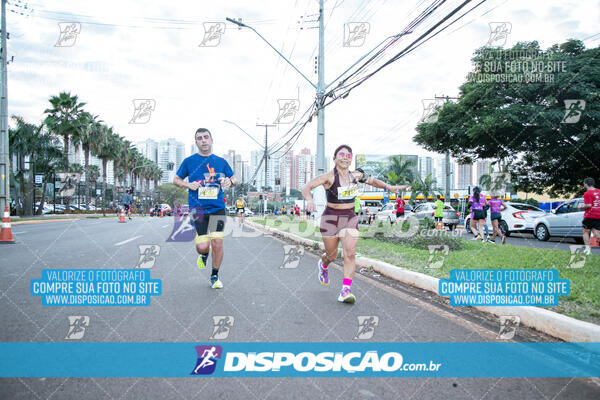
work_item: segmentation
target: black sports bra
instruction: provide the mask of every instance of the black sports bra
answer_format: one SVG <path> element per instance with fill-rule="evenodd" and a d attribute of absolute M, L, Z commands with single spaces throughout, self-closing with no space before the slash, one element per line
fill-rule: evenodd
<path fill-rule="evenodd" d="M 340 181 L 338 172 L 336 167 L 334 170 L 334 181 L 330 188 L 326 190 L 326 194 L 327 202 L 331 203 L 342 204 L 355 203 L 354 197 L 357 196 L 350 197 L 352 198 L 342 200 L 338 199 L 338 189 L 340 186 Z M 357 184 L 359 183 L 351 172 L 349 172 L 352 179 L 352 183 Z"/>

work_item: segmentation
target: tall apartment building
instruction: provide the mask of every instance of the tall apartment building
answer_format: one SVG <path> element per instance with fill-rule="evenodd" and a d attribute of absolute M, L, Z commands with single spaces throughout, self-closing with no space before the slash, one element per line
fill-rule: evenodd
<path fill-rule="evenodd" d="M 447 172 L 446 157 L 444 156 L 440 156 L 435 158 L 435 175 L 437 187 L 445 191 L 446 187 Z M 449 170 L 450 174 L 449 179 L 449 189 L 452 190 L 456 188 L 455 179 L 456 173 L 456 169 L 455 164 L 451 158 L 449 161 Z"/>
<path fill-rule="evenodd" d="M 183 161 L 185 157 L 185 145 L 182 143 L 170 137 L 169 139 L 160 141 L 158 144 L 157 155 L 158 160 L 157 164 L 163 173 L 161 183 L 168 183 L 172 182 L 176 172 Z M 173 162 L 174 166 L 173 170 L 168 170 L 168 164 Z"/>
<path fill-rule="evenodd" d="M 477 161 L 476 164 L 476 176 L 475 185 L 479 185 L 480 180 L 480 176 L 489 174 L 489 170 L 491 163 L 490 161 Z"/>
<path fill-rule="evenodd" d="M 316 156 L 312 155 L 309 148 L 305 148 L 300 151 L 300 154 L 295 156 L 294 175 L 295 184 L 294 189 L 300 190 L 304 185 L 315 177 L 316 167 Z"/>
<path fill-rule="evenodd" d="M 152 139 L 146 139 L 145 141 L 137 142 L 135 146 L 140 153 L 148 159 L 154 163 L 158 164 L 158 142 Z"/>
<path fill-rule="evenodd" d="M 84 153 L 80 147 L 76 148 L 70 142 L 69 147 L 68 157 L 70 165 L 76 163 L 82 165 L 80 166 L 85 166 L 85 157 Z M 113 185 L 115 181 L 114 176 L 114 163 L 112 160 L 107 162 L 107 175 L 106 180 L 108 185 Z M 98 180 L 100 183 L 102 180 L 102 160 L 90 154 L 89 161 L 89 165 L 93 165 L 98 166 L 100 172 L 100 176 Z M 85 179 L 85 171 L 81 176 L 82 183 Z"/>
<path fill-rule="evenodd" d="M 470 186 L 473 186 L 472 172 L 473 168 L 473 164 L 457 164 L 457 189 L 466 189 Z"/>
<path fill-rule="evenodd" d="M 431 157 L 425 156 L 427 157 L 418 157 L 418 171 L 419 175 L 422 180 L 425 180 L 428 175 L 431 175 L 432 178 L 435 178 L 435 174 L 433 158 Z"/>

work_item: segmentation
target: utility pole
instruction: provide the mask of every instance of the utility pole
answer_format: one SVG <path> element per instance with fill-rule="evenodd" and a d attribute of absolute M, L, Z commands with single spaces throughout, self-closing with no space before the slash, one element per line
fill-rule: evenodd
<path fill-rule="evenodd" d="M 264 180 L 265 184 L 263 190 L 264 193 L 266 191 L 267 183 L 268 161 L 268 127 L 274 127 L 277 125 L 267 124 L 256 124 L 257 127 L 265 127 L 265 131 L 264 154 Z M 264 207 L 263 209 L 266 214 L 267 206 L 267 198 L 265 193 L 264 200 Z"/>
<path fill-rule="evenodd" d="M 252 27 L 238 20 L 227 17 L 226 20 L 240 27 L 245 27 L 253 31 L 297 72 L 316 90 L 317 122 L 317 139 L 316 172 L 317 176 L 325 173 L 326 163 L 324 148 L 324 137 L 325 133 L 324 120 L 324 103 L 325 91 L 345 74 L 380 46 L 386 40 L 393 37 L 398 37 L 412 33 L 412 30 L 387 38 L 364 55 L 327 85 L 324 80 L 324 31 L 325 27 L 324 20 L 324 0 L 319 0 L 319 39 L 317 63 L 317 68 L 318 80 L 316 85 L 270 43 L 257 31 Z M 316 207 L 315 217 L 319 218 L 325 207 L 325 191 L 323 187 L 319 186 L 314 191 L 314 200 Z"/>
<path fill-rule="evenodd" d="M 264 188 L 268 187 L 267 182 L 268 160 L 268 127 L 274 127 L 277 125 L 267 124 L 256 124 L 257 127 L 265 127 L 265 131 L 264 152 L 264 164 L 265 162 L 264 169 L 264 183 L 265 181 Z"/>
<path fill-rule="evenodd" d="M 447 151 L 445 155 L 445 161 L 446 177 L 445 198 L 449 200 L 450 194 L 450 179 L 451 175 L 450 166 L 450 155 L 448 151 Z M 443 99 L 447 101 L 450 101 L 450 99 L 454 100 L 458 100 L 458 97 L 440 96 L 434 96 L 435 100 L 442 99 Z"/>
<path fill-rule="evenodd" d="M 324 123 L 324 100 L 323 98 L 325 89 L 324 74 L 324 0 L 319 0 L 319 35 L 318 56 L 317 69 L 318 73 L 317 92 L 317 152 L 316 156 L 317 160 L 317 177 L 325 173 L 324 137 L 325 130 Z"/>
<path fill-rule="evenodd" d="M 1 66 L 0 73 L 1 80 L 0 99 L 0 187 L 0 210 L 3 212 L 6 206 L 9 206 L 10 199 L 9 172 L 9 152 L 8 129 L 7 92 L 7 50 L 6 9 L 6 0 L 1 0 L 1 30 L 0 47 L 1 45 L 0 62 Z"/>

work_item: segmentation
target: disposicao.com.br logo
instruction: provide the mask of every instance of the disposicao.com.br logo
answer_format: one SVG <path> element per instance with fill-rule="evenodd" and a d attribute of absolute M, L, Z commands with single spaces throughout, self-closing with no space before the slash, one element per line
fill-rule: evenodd
<path fill-rule="evenodd" d="M 218 369 L 216 375 L 244 376 L 246 372 L 254 376 L 261 375 L 268 376 L 273 375 L 282 376 L 321 375 L 325 376 L 334 373 L 350 374 L 359 373 L 422 372 L 438 372 L 442 364 L 431 361 L 419 363 L 405 363 L 402 354 L 392 351 L 367 350 L 363 351 L 300 351 L 296 352 L 286 351 L 227 351 L 219 346 L 204 345 L 195 347 L 198 354 L 198 360 L 192 375 L 205 375 L 212 374 Z M 218 368 L 216 358 L 221 358 L 222 367 Z"/>

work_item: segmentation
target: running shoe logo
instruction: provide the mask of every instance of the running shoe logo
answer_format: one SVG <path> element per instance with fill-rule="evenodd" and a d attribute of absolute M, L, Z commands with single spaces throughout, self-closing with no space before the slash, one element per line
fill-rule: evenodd
<path fill-rule="evenodd" d="M 200 42 L 199 47 L 217 47 L 220 43 L 221 37 L 225 32 L 226 26 L 224 22 L 203 22 L 204 32 L 204 36 L 201 43 Z"/>
<path fill-rule="evenodd" d="M 499 321 L 500 319 L 500 329 L 497 338 L 498 339 L 510 340 L 514 338 L 517 328 L 520 323 L 520 316 L 500 316 Z"/>
<path fill-rule="evenodd" d="M 582 114 L 585 109 L 586 104 L 585 100 L 578 99 L 576 100 L 564 100 L 565 106 L 566 111 L 561 123 L 576 123 L 579 121 Z"/>
<path fill-rule="evenodd" d="M 584 267 L 588 256 L 591 254 L 591 249 L 589 246 L 581 245 L 569 245 L 570 250 L 571 254 L 569 262 L 566 268 L 571 268 L 575 269 Z"/>
<path fill-rule="evenodd" d="M 195 346 L 198 357 L 196 365 L 191 375 L 208 375 L 213 374 L 215 370 L 217 365 L 218 359 L 221 359 L 223 353 L 222 351 L 222 347 L 217 345 L 213 346 L 205 346 Z"/>
<path fill-rule="evenodd" d="M 69 316 L 69 330 L 65 338 L 66 339 L 82 339 L 84 336 L 86 328 L 89 326 L 89 320 L 90 320 L 89 316 Z"/>
<path fill-rule="evenodd" d="M 212 316 L 214 325 L 212 336 L 211 334 L 210 339 L 222 340 L 227 338 L 233 325 L 235 320 L 233 316 Z"/>
<path fill-rule="evenodd" d="M 370 32 L 370 24 L 367 22 L 351 22 L 344 24 L 344 36 L 343 47 L 358 47 L 362 46 L 365 42 L 367 34 Z"/>
<path fill-rule="evenodd" d="M 490 36 L 486 45 L 490 47 L 501 47 L 505 45 L 508 37 L 512 30 L 512 24 L 509 22 L 489 22 Z"/>
<path fill-rule="evenodd" d="M 160 253 L 160 245 L 138 245 L 140 254 L 138 262 L 135 268 L 151 268 L 154 266 L 157 257 Z"/>
<path fill-rule="evenodd" d="M 358 322 L 358 331 L 354 339 L 367 340 L 372 338 L 376 327 L 378 326 L 379 318 L 378 316 L 357 316 Z"/>
<path fill-rule="evenodd" d="M 60 32 L 59 38 L 54 46 L 57 47 L 71 47 L 75 45 L 78 34 L 81 33 L 81 24 L 78 22 L 62 22 L 58 23 Z"/>

